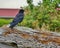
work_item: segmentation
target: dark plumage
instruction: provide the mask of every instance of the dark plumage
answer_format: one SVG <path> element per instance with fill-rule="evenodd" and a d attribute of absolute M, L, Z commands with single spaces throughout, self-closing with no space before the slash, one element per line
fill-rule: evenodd
<path fill-rule="evenodd" d="M 24 10 L 22 9 L 20 9 L 18 13 L 11 23 L 10 24 L 10 28 L 12 28 L 20 22 L 22 22 L 22 21 L 24 17 Z"/>

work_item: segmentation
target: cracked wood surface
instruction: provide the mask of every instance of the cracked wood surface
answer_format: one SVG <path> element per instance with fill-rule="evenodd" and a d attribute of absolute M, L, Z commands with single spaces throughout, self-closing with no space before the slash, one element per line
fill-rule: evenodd
<path fill-rule="evenodd" d="M 47 45 L 50 43 L 54 43 L 58 45 L 59 47 L 60 45 L 60 33 L 53 32 L 49 32 L 48 30 L 48 32 L 44 31 L 38 31 L 28 28 L 30 29 L 26 29 L 25 27 L 20 28 L 22 27 L 15 27 L 12 31 L 10 28 L 2 27 L 4 30 L 8 30 L 3 33 L 3 34 L 5 37 L 11 35 L 9 34 L 13 34 L 20 35 L 18 36 L 24 39 L 29 40 L 35 39 L 34 40 L 38 42 L 36 43 L 41 43 Z M 22 29 L 22 30 L 21 31 L 21 29 Z M 23 32 L 23 30 L 24 30 L 24 31 Z M 26 30 L 27 30 L 27 31 L 26 32 Z"/>

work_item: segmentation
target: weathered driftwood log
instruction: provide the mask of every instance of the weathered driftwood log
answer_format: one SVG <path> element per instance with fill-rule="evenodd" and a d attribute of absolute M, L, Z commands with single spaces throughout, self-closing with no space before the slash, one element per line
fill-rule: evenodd
<path fill-rule="evenodd" d="M 43 31 L 45 32 L 41 31 L 38 31 L 30 28 L 24 27 L 17 27 L 19 26 L 15 27 L 12 31 L 10 28 L 4 28 L 6 27 L 1 28 L 6 32 L 3 32 L 4 39 L 7 41 L 10 41 L 8 40 L 12 41 L 17 44 L 18 47 L 20 48 L 25 47 L 23 48 L 27 47 L 36 48 L 41 48 L 39 47 L 43 48 L 47 48 L 45 47 L 50 48 L 60 48 L 60 33 L 53 32 L 49 32 Z M 0 38 L 0 40 L 1 40 L 1 39 Z"/>

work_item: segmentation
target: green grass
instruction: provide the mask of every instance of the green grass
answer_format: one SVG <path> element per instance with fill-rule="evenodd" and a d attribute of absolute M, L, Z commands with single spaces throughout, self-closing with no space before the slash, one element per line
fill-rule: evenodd
<path fill-rule="evenodd" d="M 5 25 L 9 24 L 12 20 L 13 19 L 0 19 L 0 27 L 4 25 Z"/>

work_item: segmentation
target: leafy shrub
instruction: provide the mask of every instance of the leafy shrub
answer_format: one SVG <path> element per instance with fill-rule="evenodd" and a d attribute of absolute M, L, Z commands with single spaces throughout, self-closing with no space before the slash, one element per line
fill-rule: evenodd
<path fill-rule="evenodd" d="M 60 19 L 60 11 L 58 11 L 56 10 L 56 6 L 59 2 L 59 0 L 55 0 L 52 2 L 49 0 L 42 0 L 45 1 L 41 4 L 40 2 L 39 6 L 33 6 L 33 10 L 31 12 L 31 10 L 28 5 L 28 11 L 26 12 L 30 11 L 27 16 L 26 14 L 24 20 L 20 25 L 31 27 L 34 28 L 41 28 L 39 29 L 43 28 L 41 27 L 46 28 L 46 30 L 56 31 L 60 31 L 60 21 L 59 23 Z M 25 11 L 27 9 L 26 7 Z M 30 7 L 31 7 L 31 6 L 30 5 Z M 45 27 L 43 27 L 43 26 L 44 26 Z"/>

